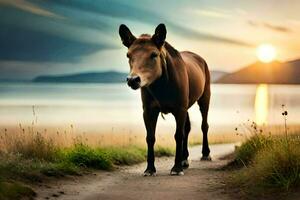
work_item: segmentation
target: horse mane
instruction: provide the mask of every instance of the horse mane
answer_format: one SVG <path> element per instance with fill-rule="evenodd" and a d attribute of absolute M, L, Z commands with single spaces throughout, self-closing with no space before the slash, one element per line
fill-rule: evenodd
<path fill-rule="evenodd" d="M 166 50 L 169 54 L 171 57 L 176 58 L 181 58 L 181 56 L 179 52 L 172 46 L 167 42 L 165 40 L 164 46 Z"/>
<path fill-rule="evenodd" d="M 165 52 L 161 54 L 161 57 L 163 69 L 163 73 L 165 77 L 165 80 L 169 81 L 170 73 L 172 74 L 174 70 L 175 68 L 176 70 L 176 66 L 180 65 L 182 62 L 182 58 L 179 52 L 172 46 L 167 42 L 165 40 L 165 42 L 163 46 L 164 50 L 162 51 Z"/>

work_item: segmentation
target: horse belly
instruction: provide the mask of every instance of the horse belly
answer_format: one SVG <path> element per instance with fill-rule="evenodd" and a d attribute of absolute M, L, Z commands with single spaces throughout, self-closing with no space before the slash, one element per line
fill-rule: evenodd
<path fill-rule="evenodd" d="M 198 68 L 199 69 L 194 71 L 190 73 L 189 74 L 189 99 L 190 99 L 189 103 L 189 107 L 193 105 L 199 98 L 200 100 L 200 98 L 204 92 L 205 82 L 205 77 L 203 72 L 199 70 L 202 70 Z"/>

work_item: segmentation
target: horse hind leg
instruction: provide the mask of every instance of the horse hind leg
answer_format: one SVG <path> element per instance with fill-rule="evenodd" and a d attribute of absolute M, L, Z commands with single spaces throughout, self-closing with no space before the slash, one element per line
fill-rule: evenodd
<path fill-rule="evenodd" d="M 189 155 L 188 148 L 188 139 L 189 133 L 191 129 L 191 125 L 189 117 L 189 115 L 187 112 L 187 116 L 186 118 L 184 134 L 183 143 L 183 155 L 182 166 L 185 170 L 186 169 L 189 167 L 188 157 Z"/>
<path fill-rule="evenodd" d="M 208 142 L 208 138 L 207 133 L 208 135 L 208 130 L 209 126 L 207 120 L 209 107 L 210 99 L 210 91 L 208 90 L 198 101 L 198 105 L 199 105 L 202 117 L 202 122 L 201 129 L 203 133 L 203 137 L 202 152 L 202 156 L 201 160 L 211 160 L 210 153 L 209 145 Z"/>

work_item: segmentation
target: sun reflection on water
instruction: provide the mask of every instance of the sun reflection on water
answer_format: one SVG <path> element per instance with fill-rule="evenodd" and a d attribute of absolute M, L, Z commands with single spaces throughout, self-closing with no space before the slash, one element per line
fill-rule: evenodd
<path fill-rule="evenodd" d="M 265 124 L 267 123 L 268 113 L 268 85 L 266 84 L 261 84 L 256 87 L 255 103 L 255 122 L 259 125 Z"/>

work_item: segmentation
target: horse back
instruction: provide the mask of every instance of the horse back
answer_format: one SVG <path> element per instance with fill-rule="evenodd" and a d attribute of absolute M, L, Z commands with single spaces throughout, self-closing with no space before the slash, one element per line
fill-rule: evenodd
<path fill-rule="evenodd" d="M 182 51 L 184 52 L 180 52 L 182 58 L 185 64 L 185 69 L 186 67 L 188 77 L 189 85 L 189 107 L 193 105 L 204 93 L 206 88 L 209 83 L 209 74 L 205 60 L 203 58 L 196 54 L 188 51 Z"/>

